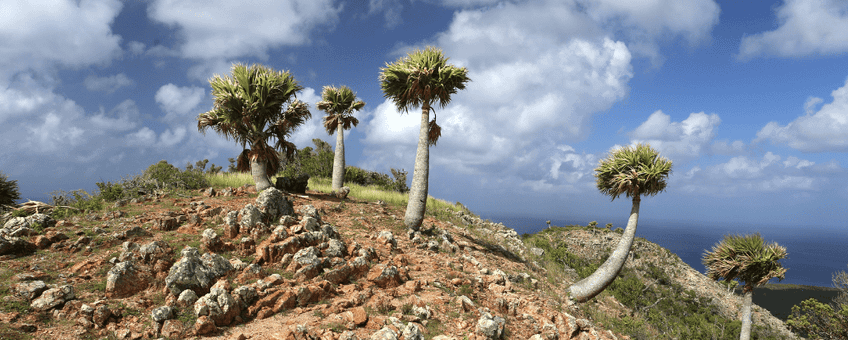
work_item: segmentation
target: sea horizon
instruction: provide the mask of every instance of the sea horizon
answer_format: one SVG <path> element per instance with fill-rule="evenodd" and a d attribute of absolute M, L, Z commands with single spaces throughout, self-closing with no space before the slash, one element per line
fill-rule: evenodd
<path fill-rule="evenodd" d="M 788 258 L 781 261 L 787 271 L 785 279 L 781 281 L 772 279 L 769 283 L 795 284 L 822 287 L 833 287 L 832 274 L 838 271 L 848 271 L 848 252 L 844 249 L 848 241 L 848 227 L 826 226 L 759 225 L 748 223 L 733 223 L 722 222 L 712 226 L 703 222 L 667 221 L 654 219 L 640 218 L 636 235 L 670 250 L 695 270 L 703 273 L 707 270 L 701 262 L 702 254 L 709 250 L 727 234 L 746 234 L 759 232 L 767 242 L 775 242 L 787 248 Z M 587 225 L 591 219 L 577 218 L 543 218 L 497 213 L 481 213 L 480 217 L 513 229 L 520 235 L 536 233 L 548 227 L 546 221 L 550 220 L 552 226 Z M 626 227 L 626 216 L 619 220 L 597 221 L 600 229 L 608 223 L 613 223 L 613 229 Z"/>

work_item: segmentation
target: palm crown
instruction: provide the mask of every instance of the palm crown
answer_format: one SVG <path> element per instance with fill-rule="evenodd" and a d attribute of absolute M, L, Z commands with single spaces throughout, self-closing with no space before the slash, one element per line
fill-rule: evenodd
<path fill-rule="evenodd" d="M 228 139 L 233 139 L 244 147 L 250 145 L 251 149 L 244 152 L 238 157 L 238 171 L 249 170 L 248 159 L 266 159 L 268 173 L 275 174 L 279 169 L 279 158 L 275 150 L 282 150 L 289 159 L 296 149 L 295 145 L 287 140 L 291 135 L 296 127 L 302 124 L 311 117 L 307 104 L 296 99 L 296 92 L 304 89 L 294 79 L 292 75 L 285 71 L 276 71 L 261 65 L 255 64 L 249 67 L 242 64 L 235 64 L 232 69 L 232 77 L 215 75 L 210 81 L 214 98 L 213 109 L 198 116 L 198 129 L 205 134 L 206 128 L 211 128 Z M 276 142 L 273 148 L 267 144 L 270 138 L 275 138 Z M 284 104 L 288 104 L 287 108 L 283 111 Z"/>
<path fill-rule="evenodd" d="M 645 144 L 638 144 L 634 146 L 627 146 L 611 152 L 607 158 L 601 161 L 595 171 L 597 188 L 604 194 L 611 196 L 613 200 L 623 194 L 634 199 L 642 195 L 652 196 L 664 191 L 666 187 L 666 181 L 671 172 L 672 162 L 664 157 L 660 157 L 657 151 Z"/>
<path fill-rule="evenodd" d="M 754 285 L 761 285 L 773 278 L 783 279 L 786 271 L 778 260 L 786 258 L 788 254 L 785 248 L 775 243 L 766 244 L 760 234 L 742 236 L 736 235 L 728 235 L 710 250 L 704 254 L 703 263 L 707 268 L 707 276 L 714 280 L 722 278 L 728 282 L 735 279 L 746 283 L 744 287 L 745 292 L 751 290 Z"/>
<path fill-rule="evenodd" d="M 325 86 L 322 93 L 322 101 L 317 102 L 317 108 L 328 113 L 324 118 L 323 125 L 329 134 L 333 134 L 340 125 L 345 131 L 358 125 L 358 119 L 352 116 L 352 113 L 363 108 L 366 102 L 356 100 L 356 95 L 351 89 L 346 86 L 342 86 L 338 88 L 330 86 Z"/>
<path fill-rule="evenodd" d="M 400 112 L 407 112 L 410 107 L 422 106 L 430 110 L 433 103 L 438 102 L 441 109 L 451 101 L 451 95 L 465 88 L 465 83 L 471 80 L 467 76 L 468 70 L 464 67 L 458 67 L 447 64 L 448 59 L 439 48 L 427 47 L 424 51 L 416 50 L 381 69 L 380 80 L 384 97 L 392 100 Z M 429 144 L 435 144 L 441 134 L 435 118 L 429 124 Z"/>

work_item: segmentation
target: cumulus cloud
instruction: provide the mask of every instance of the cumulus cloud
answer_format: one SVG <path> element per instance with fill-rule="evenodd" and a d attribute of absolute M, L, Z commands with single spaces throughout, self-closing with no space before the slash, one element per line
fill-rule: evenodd
<path fill-rule="evenodd" d="M 403 6 L 399 0 L 369 0 L 369 10 L 368 14 L 370 15 L 381 12 L 383 13 L 386 27 L 391 29 L 397 26 L 403 22 L 401 15 L 403 8 Z"/>
<path fill-rule="evenodd" d="M 844 173 L 844 169 L 834 162 L 820 164 L 793 156 L 784 158 L 771 152 L 767 153 L 759 158 L 744 156 L 733 157 L 726 162 L 710 166 L 703 169 L 698 165 L 684 172 L 684 177 L 672 176 L 673 186 L 685 192 L 700 194 L 727 195 L 742 195 L 754 193 L 773 192 L 807 192 L 824 190 L 830 186 L 837 176 Z"/>
<path fill-rule="evenodd" d="M 226 0 L 200 1 L 155 0 L 148 6 L 148 15 L 153 20 L 177 28 L 182 41 L 178 49 L 183 57 L 195 59 L 230 58 L 242 56 L 255 56 L 261 59 L 268 59 L 268 49 L 289 45 L 299 45 L 309 42 L 309 33 L 320 25 L 334 25 L 342 6 L 335 7 L 332 0 L 272 0 L 252 1 L 248 7 L 241 3 Z"/>
<path fill-rule="evenodd" d="M 679 122 L 672 122 L 670 117 L 658 109 L 642 124 L 630 133 L 631 141 L 635 143 L 648 143 L 666 157 L 675 160 L 688 160 L 698 158 L 715 136 L 715 130 L 721 121 L 717 114 L 691 113 L 687 119 Z"/>
<path fill-rule="evenodd" d="M 4 2 L 0 18 L 0 79 L 5 79 L 18 72 L 30 69 L 40 70 L 55 65 L 60 65 L 76 67 L 97 63 L 105 63 L 121 55 L 120 37 L 112 33 L 110 26 L 121 9 L 123 4 L 119 0 L 89 1 L 53 0 L 34 2 L 22 1 Z"/>
<path fill-rule="evenodd" d="M 808 99 L 805 105 L 806 114 L 785 125 L 775 122 L 769 122 L 758 132 L 755 141 L 769 140 L 773 143 L 780 144 L 786 144 L 793 148 L 807 152 L 844 151 L 848 150 L 848 79 L 845 84 L 831 93 L 833 101 L 822 106 L 817 112 L 813 113 L 813 107 L 823 101 L 819 98 Z"/>
<path fill-rule="evenodd" d="M 786 0 L 776 11 L 777 18 L 780 24 L 777 29 L 742 37 L 738 58 L 745 60 L 760 56 L 797 57 L 812 55 L 830 55 L 848 51 L 848 37 L 844 32 L 848 31 L 848 3 L 837 0 L 810 1 L 806 0 Z"/>
<path fill-rule="evenodd" d="M 327 134 L 326 130 L 323 126 L 322 120 L 325 113 L 317 109 L 315 103 L 321 100 L 320 93 L 316 93 L 314 89 L 308 87 L 297 94 L 297 99 L 308 104 L 312 117 L 299 127 L 296 130 L 293 134 L 290 141 L 295 144 L 299 149 L 308 146 L 313 147 L 312 139 L 317 138 L 321 139 L 335 147 L 335 138 Z M 348 134 L 350 130 L 346 130 L 345 133 Z"/>
<path fill-rule="evenodd" d="M 630 45 L 634 42 L 653 41 L 660 36 L 681 35 L 688 39 L 701 39 L 707 36 L 717 17 L 717 8 L 713 2 L 694 0 L 680 6 L 657 0 L 627 7 L 613 3 L 578 4 L 556 1 L 498 2 L 478 1 L 451 1 L 445 5 L 460 7 L 447 30 L 436 35 L 432 41 L 400 46 L 397 50 L 404 53 L 415 47 L 431 44 L 441 47 L 454 65 L 468 68 L 471 80 L 466 89 L 455 94 L 447 107 L 434 111 L 443 131 L 439 144 L 431 150 L 431 165 L 453 172 L 502 178 L 516 178 L 518 182 L 524 181 L 535 190 L 560 190 L 570 185 L 591 183 L 591 162 L 595 157 L 570 150 L 566 146 L 587 137 L 592 116 L 609 108 L 627 94 L 629 80 L 633 77 Z M 399 113 L 388 100 L 371 111 L 365 126 L 365 144 L 369 145 L 360 164 L 370 168 L 404 167 L 412 168 L 420 122 L 420 111 L 411 110 L 408 115 Z M 615 40 L 611 23 L 621 19 L 620 26 L 641 31 L 639 36 L 624 37 L 632 41 Z M 717 116 L 705 116 L 707 130 L 718 124 Z M 711 131 L 686 131 L 694 140 Z M 682 139 L 678 144 L 700 142 Z"/>
<path fill-rule="evenodd" d="M 166 112 L 165 121 L 172 122 L 183 122 L 190 119 L 192 120 L 200 113 L 198 107 L 202 100 L 206 98 L 205 89 L 198 87 L 180 87 L 169 83 L 161 87 L 156 93 L 154 98 L 162 110 Z"/>
<path fill-rule="evenodd" d="M 85 87 L 90 91 L 96 91 L 103 92 L 110 94 L 114 92 L 121 87 L 130 86 L 135 83 L 123 73 L 120 73 L 115 75 L 102 77 L 91 75 L 84 80 Z"/>

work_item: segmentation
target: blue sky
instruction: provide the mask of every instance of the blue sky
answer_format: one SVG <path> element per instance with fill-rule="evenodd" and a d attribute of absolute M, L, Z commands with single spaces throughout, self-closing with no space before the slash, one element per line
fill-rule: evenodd
<path fill-rule="evenodd" d="M 628 3 L 613 0 L 529 1 L 452 0 L 436 1 L 371 0 L 365 1 L 302 0 L 251 1 L 249 6 L 229 1 L 4 0 L 0 23 L 0 171 L 17 181 L 23 198 L 42 198 L 54 190 L 94 189 L 97 181 L 117 181 L 163 159 L 179 166 L 205 158 L 223 167 L 240 152 L 239 146 L 213 133 L 199 134 L 195 118 L 213 105 L 208 80 L 215 74 L 229 74 L 232 63 L 258 63 L 291 72 L 305 88 L 297 97 L 309 104 L 314 117 L 291 140 L 299 147 L 309 146 L 313 137 L 335 142 L 320 126 L 321 112 L 314 108 L 324 85 L 348 85 L 368 104 L 358 115 L 361 124 L 346 134 L 347 164 L 383 172 L 402 167 L 412 174 L 419 119 L 416 114 L 400 114 L 381 94 L 378 81 L 379 68 L 416 48 L 439 46 L 455 65 L 467 67 L 472 81 L 445 109 L 436 110 L 443 136 L 431 152 L 430 195 L 465 204 L 477 213 L 599 220 L 626 218 L 631 203 L 625 199 L 611 202 L 594 187 L 593 169 L 611 148 L 646 141 L 675 163 L 666 193 L 643 199 L 642 216 L 652 219 L 724 224 L 829 225 L 845 233 L 845 208 L 848 201 L 848 68 L 848 4 L 841 1 L 761 1 L 651 0 Z"/>

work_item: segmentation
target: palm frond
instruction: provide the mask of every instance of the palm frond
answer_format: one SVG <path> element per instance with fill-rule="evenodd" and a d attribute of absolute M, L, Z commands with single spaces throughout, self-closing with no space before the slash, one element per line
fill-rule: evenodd
<path fill-rule="evenodd" d="M 468 70 L 464 67 L 458 67 L 447 64 L 448 59 L 439 48 L 428 47 L 423 50 L 417 50 L 383 67 L 379 78 L 384 97 L 393 101 L 399 111 L 407 113 L 409 108 L 420 107 L 424 102 L 431 106 L 437 101 L 442 109 L 451 101 L 451 95 L 464 88 L 466 83 L 472 80 L 467 76 Z"/>
<path fill-rule="evenodd" d="M 774 277 L 781 280 L 785 277 L 786 270 L 779 261 L 788 256 L 785 248 L 775 243 L 765 243 L 760 233 L 749 235 L 727 235 L 717 244 L 713 246 L 711 251 L 706 252 L 703 256 L 702 262 L 707 268 L 706 275 L 712 279 L 722 279 L 727 282 L 738 280 L 746 283 L 745 287 L 746 291 L 755 286 L 764 284 Z"/>
<path fill-rule="evenodd" d="M 600 192 L 610 196 L 614 200 L 623 194 L 627 197 L 636 197 L 644 195 L 653 196 L 665 190 L 667 183 L 667 179 L 671 172 L 672 162 L 660 156 L 658 152 L 646 144 L 639 144 L 635 146 L 627 146 L 611 152 L 606 158 L 601 160 L 595 171 L 596 183 Z"/>

